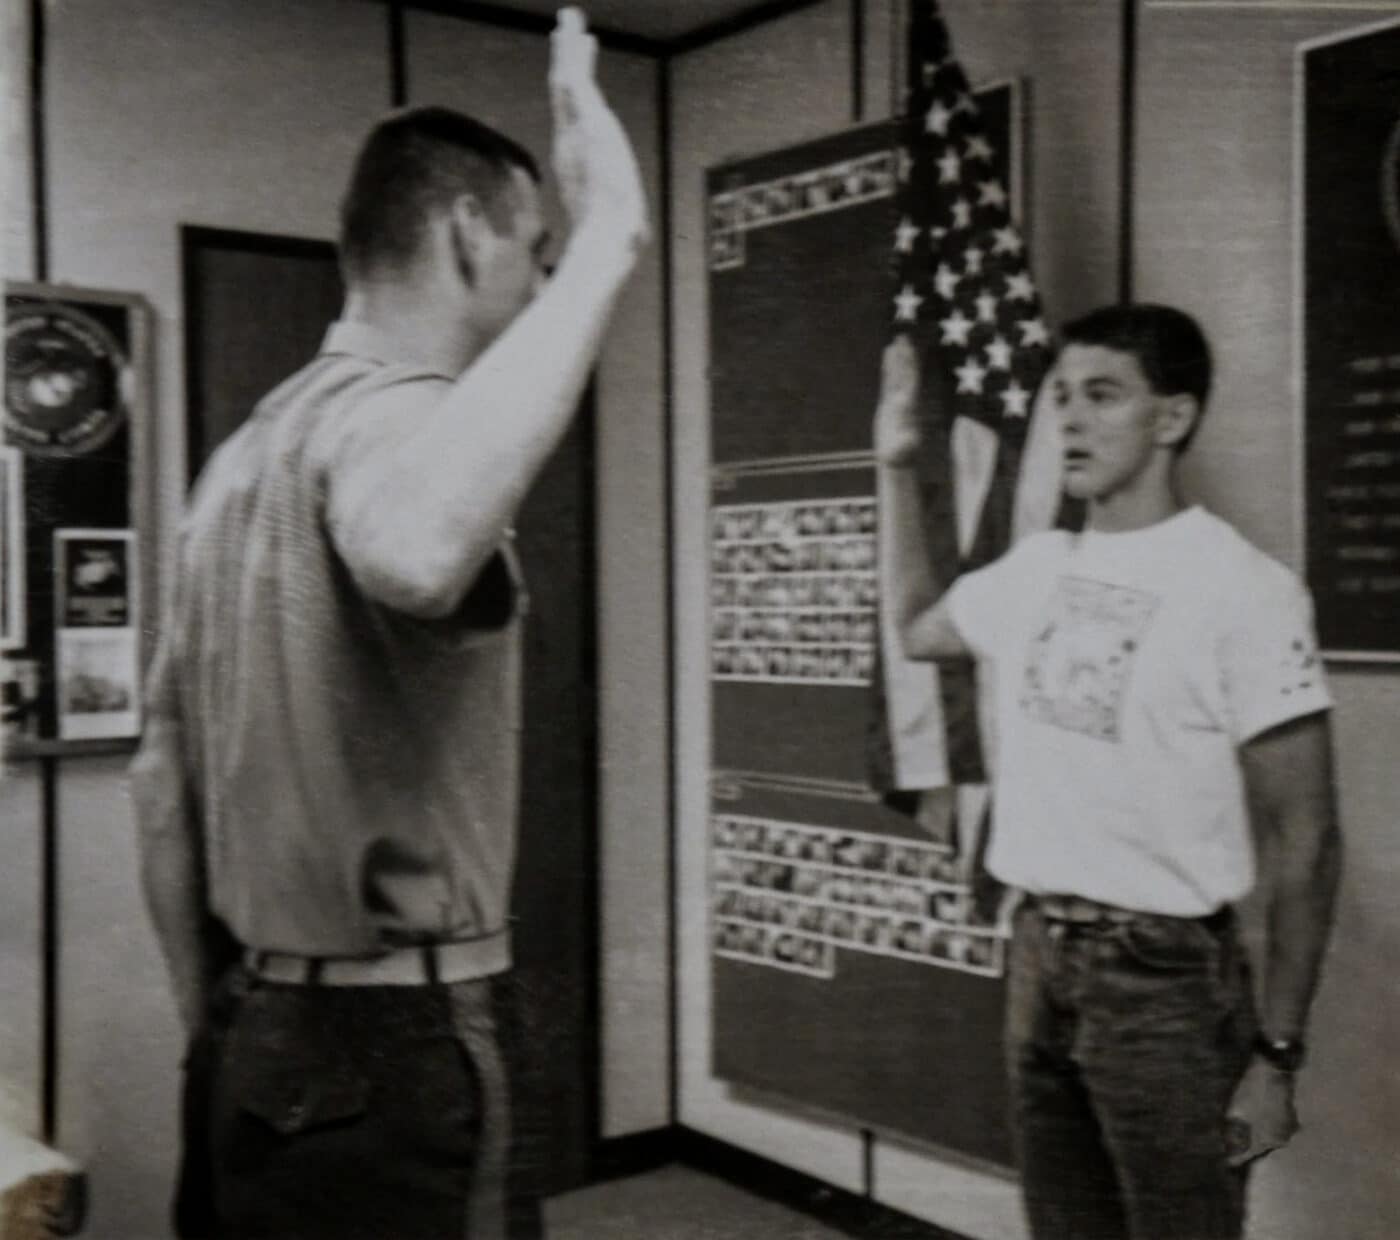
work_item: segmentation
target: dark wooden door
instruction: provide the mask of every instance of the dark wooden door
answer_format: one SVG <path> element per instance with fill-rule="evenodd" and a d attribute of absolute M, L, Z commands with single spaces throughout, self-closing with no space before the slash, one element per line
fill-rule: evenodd
<path fill-rule="evenodd" d="M 516 1069 L 515 1114 L 521 1163 L 534 1189 L 554 1194 L 584 1181 L 598 1128 L 596 833 L 597 718 L 594 421 L 591 391 L 571 431 L 530 492 L 517 523 L 517 543 L 532 598 L 526 638 L 524 745 L 519 858 L 514 896 L 516 1019 L 523 1044 Z M 246 418 L 259 398 L 313 356 L 343 297 L 333 247 L 325 242 L 187 227 L 183 230 L 189 472 L 192 481 L 213 450 Z"/>

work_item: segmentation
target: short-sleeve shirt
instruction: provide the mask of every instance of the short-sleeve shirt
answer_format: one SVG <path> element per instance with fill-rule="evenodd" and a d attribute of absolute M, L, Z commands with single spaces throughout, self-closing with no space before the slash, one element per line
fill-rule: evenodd
<path fill-rule="evenodd" d="M 996 743 L 994 827 L 986 864 L 1001 881 L 1035 892 L 1074 894 L 1134 909 L 1180 916 L 1202 916 L 1244 895 L 1254 884 L 1255 862 L 1238 751 L 1248 740 L 1285 721 L 1329 708 L 1331 702 L 1315 643 L 1310 597 L 1294 573 L 1254 547 L 1225 522 L 1198 507 L 1144 529 L 1120 533 L 1050 531 L 1029 536 L 992 565 L 958 579 L 947 596 L 953 623 L 992 679 Z"/>
<path fill-rule="evenodd" d="M 187 778 L 204 837 L 210 905 L 238 939 L 252 948 L 319 956 L 367 955 L 405 944 L 503 936 L 503 963 L 508 959 L 507 906 L 516 848 L 523 585 L 508 544 L 488 562 L 455 617 L 420 621 L 376 603 L 357 588 L 327 528 L 327 472 L 346 452 L 372 450 L 385 436 L 405 432 L 446 394 L 451 378 L 394 358 L 388 343 L 362 324 L 333 325 L 318 357 L 271 393 L 210 460 L 182 526 L 171 621 L 162 637 L 181 727 Z"/>

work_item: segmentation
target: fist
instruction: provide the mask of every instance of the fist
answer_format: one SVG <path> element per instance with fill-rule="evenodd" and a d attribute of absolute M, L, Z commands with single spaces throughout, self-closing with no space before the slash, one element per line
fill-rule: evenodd
<path fill-rule="evenodd" d="M 911 464 L 919 447 L 918 404 L 919 380 L 918 359 L 913 345 L 906 336 L 900 335 L 887 346 L 882 357 L 881 390 L 874 421 L 874 452 L 878 462 L 886 466 L 899 467 Z"/>

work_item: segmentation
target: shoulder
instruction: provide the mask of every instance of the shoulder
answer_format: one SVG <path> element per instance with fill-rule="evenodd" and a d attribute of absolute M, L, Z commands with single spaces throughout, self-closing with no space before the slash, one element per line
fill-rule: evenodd
<path fill-rule="evenodd" d="M 1307 589 L 1298 573 L 1260 548 L 1229 522 L 1203 509 L 1197 515 L 1207 570 L 1219 589 L 1250 610 L 1270 602 L 1307 599 Z"/>

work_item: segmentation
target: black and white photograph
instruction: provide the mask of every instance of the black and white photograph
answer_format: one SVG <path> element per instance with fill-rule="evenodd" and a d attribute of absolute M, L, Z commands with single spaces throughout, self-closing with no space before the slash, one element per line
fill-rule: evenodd
<path fill-rule="evenodd" d="M 0 6 L 5 346 L 0 461 L 0 1240 L 1389 1240 L 1400 1235 L 1400 991 L 1400 193 L 1400 0 L 10 0 Z"/>

